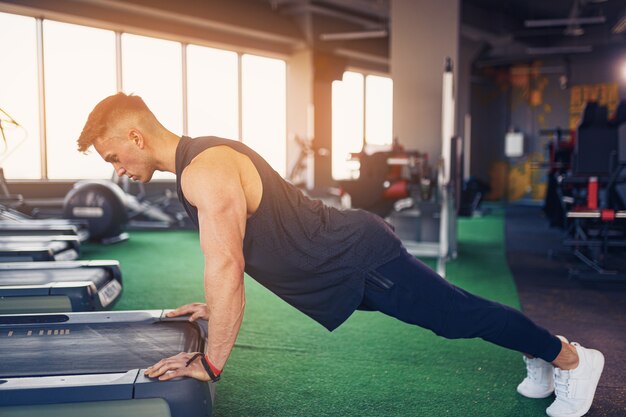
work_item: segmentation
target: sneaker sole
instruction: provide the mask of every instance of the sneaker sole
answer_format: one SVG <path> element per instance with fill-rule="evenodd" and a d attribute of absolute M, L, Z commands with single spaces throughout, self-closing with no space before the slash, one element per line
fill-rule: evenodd
<path fill-rule="evenodd" d="M 524 393 L 518 389 L 517 392 L 521 395 L 527 398 L 536 399 L 541 399 L 546 398 L 553 394 L 554 390 L 547 391 L 543 393 L 535 394 Z"/>

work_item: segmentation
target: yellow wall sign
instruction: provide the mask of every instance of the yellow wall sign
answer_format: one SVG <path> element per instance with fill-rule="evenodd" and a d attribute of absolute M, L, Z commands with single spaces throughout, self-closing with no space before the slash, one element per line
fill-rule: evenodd
<path fill-rule="evenodd" d="M 619 89 L 617 81 L 612 83 L 585 84 L 579 85 L 575 85 L 571 87 L 570 104 L 569 114 L 570 112 L 569 125 L 569 129 L 576 129 L 580 119 L 584 106 L 587 101 L 594 101 L 603 106 L 607 106 L 609 117 L 614 115 L 619 102 Z"/>

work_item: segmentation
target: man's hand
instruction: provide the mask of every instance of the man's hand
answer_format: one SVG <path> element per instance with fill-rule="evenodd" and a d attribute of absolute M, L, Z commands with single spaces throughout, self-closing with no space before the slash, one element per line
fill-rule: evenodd
<path fill-rule="evenodd" d="M 184 305 L 166 314 L 166 317 L 176 317 L 186 315 L 190 315 L 189 319 L 190 323 L 200 319 L 208 320 L 209 316 L 207 305 L 203 303 L 192 303 L 190 304 Z"/>
<path fill-rule="evenodd" d="M 190 377 L 202 381 L 207 382 L 211 380 L 204 368 L 199 357 L 187 366 L 186 365 L 188 360 L 198 352 L 186 353 L 188 352 L 182 352 L 172 357 L 167 358 L 160 361 L 154 365 L 146 369 L 144 375 L 150 378 L 157 378 L 161 381 L 165 381 L 177 377 Z M 184 306 L 180 308 L 187 307 L 188 306 Z"/>

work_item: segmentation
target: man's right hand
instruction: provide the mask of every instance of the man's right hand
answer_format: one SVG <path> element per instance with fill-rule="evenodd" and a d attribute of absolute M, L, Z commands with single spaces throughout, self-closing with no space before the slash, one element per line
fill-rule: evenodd
<path fill-rule="evenodd" d="M 205 303 L 191 303 L 177 308 L 174 310 L 167 313 L 165 317 L 175 317 L 187 315 L 191 315 L 188 320 L 191 322 L 201 319 L 208 320 L 209 316 L 208 308 Z"/>

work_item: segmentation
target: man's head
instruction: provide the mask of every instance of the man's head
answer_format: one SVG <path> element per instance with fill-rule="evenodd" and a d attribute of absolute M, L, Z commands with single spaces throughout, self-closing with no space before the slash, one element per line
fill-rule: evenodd
<path fill-rule="evenodd" d="M 140 97 L 118 93 L 106 98 L 96 105 L 90 114 L 81 134 L 78 140 L 78 148 L 79 152 L 85 152 L 93 145 L 102 158 L 113 165 L 119 176 L 126 175 L 135 180 L 146 182 L 150 180 L 155 170 L 154 156 L 151 151 L 151 144 L 161 136 L 166 131 Z"/>

